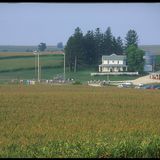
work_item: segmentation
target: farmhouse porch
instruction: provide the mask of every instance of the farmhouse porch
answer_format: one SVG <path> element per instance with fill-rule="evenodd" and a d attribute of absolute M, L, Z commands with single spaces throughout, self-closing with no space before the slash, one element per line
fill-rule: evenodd
<path fill-rule="evenodd" d="M 103 64 L 99 65 L 99 72 L 122 72 L 127 71 L 127 66 L 125 65 L 114 65 Z"/>

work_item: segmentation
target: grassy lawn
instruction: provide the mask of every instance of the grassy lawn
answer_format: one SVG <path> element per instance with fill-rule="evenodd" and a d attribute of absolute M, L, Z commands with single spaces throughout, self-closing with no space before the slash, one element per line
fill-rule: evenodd
<path fill-rule="evenodd" d="M 67 77 L 69 77 L 73 78 L 77 81 L 85 82 L 91 80 L 107 80 L 109 79 L 111 81 L 115 81 L 128 80 L 132 80 L 137 78 L 140 76 L 132 76 L 120 75 L 118 76 L 114 75 L 116 76 L 111 76 L 111 74 L 108 78 L 106 75 L 102 76 L 91 76 L 91 73 L 96 71 L 92 69 L 88 70 L 85 70 L 79 71 L 76 73 L 69 73 L 68 72 Z"/>

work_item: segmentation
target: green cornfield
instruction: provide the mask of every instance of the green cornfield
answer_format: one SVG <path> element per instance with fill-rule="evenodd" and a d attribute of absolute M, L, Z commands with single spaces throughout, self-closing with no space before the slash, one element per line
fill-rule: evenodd
<path fill-rule="evenodd" d="M 84 85 L 40 85 L 0 85 L 0 158 L 22 158 L 26 157 L 49 158 L 72 158 L 76 157 L 83 158 L 137 158 L 160 158 L 160 105 L 159 100 L 160 94 L 160 90 L 141 90 L 125 88 L 107 87 L 102 87 L 96 88 Z"/>

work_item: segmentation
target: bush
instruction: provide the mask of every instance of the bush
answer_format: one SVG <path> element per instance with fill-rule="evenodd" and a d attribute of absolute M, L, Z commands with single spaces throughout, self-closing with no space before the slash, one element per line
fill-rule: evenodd
<path fill-rule="evenodd" d="M 79 81 L 76 81 L 71 84 L 75 85 L 79 85 L 83 84 Z"/>

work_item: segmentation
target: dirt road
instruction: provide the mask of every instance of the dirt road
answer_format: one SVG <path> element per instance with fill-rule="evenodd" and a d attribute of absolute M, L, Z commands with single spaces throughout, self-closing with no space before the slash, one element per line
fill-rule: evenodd
<path fill-rule="evenodd" d="M 156 83 L 160 83 L 160 80 L 150 79 L 149 75 L 145 76 L 138 78 L 134 80 L 129 81 L 131 82 L 135 85 L 137 85 L 141 83 L 143 84 Z"/>

